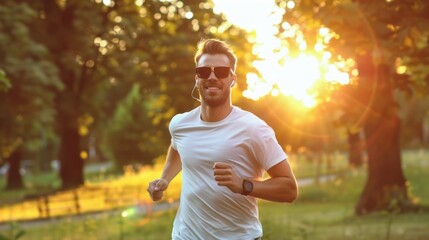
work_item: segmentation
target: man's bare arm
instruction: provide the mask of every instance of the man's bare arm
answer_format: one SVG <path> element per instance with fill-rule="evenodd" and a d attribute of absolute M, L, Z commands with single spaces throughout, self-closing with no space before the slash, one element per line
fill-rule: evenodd
<path fill-rule="evenodd" d="M 285 160 L 272 167 L 267 171 L 270 176 L 271 177 L 263 181 L 258 181 L 249 179 L 253 184 L 253 191 L 248 195 L 255 197 L 271 201 L 280 202 L 292 202 L 297 198 L 298 192 L 298 187 L 292 171 L 287 161 Z M 220 162 L 213 165 L 215 180 L 217 181 L 219 186 L 225 186 L 235 193 L 243 193 L 243 189 L 242 184 L 244 179 L 237 176 L 230 164 Z"/>
<path fill-rule="evenodd" d="M 147 190 L 151 198 L 155 201 L 161 200 L 163 196 L 163 192 L 167 189 L 169 184 L 180 171 L 181 171 L 182 167 L 180 156 L 177 150 L 176 150 L 170 146 L 167 155 L 166 160 L 163 171 L 161 177 L 150 182 Z"/>
<path fill-rule="evenodd" d="M 270 176 L 271 177 L 263 181 L 252 181 L 254 186 L 253 191 L 248 195 L 271 201 L 280 202 L 293 202 L 297 198 L 298 194 L 298 187 L 294 176 L 287 161 L 286 160 L 279 163 L 272 167 L 267 171 Z"/>
<path fill-rule="evenodd" d="M 161 178 L 166 180 L 169 183 L 173 180 L 176 175 L 181 171 L 182 167 L 182 163 L 178 151 L 173 148 L 170 146 L 168 150 L 166 161 L 161 177 Z"/>

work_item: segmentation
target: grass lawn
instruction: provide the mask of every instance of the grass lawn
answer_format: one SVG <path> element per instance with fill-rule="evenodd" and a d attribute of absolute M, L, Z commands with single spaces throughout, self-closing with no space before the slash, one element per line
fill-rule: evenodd
<path fill-rule="evenodd" d="M 348 178 L 343 181 L 338 181 L 327 184 L 302 188 L 300 197 L 293 205 L 283 205 L 274 203 L 264 202 L 260 202 L 260 217 L 264 227 L 264 239 L 378 239 L 429 239 L 429 231 L 428 227 L 429 219 L 429 211 L 421 211 L 416 213 L 392 214 L 386 212 L 376 213 L 361 217 L 354 216 L 354 209 L 356 201 L 363 186 L 364 180 L 364 174 L 360 174 L 352 178 Z M 424 183 L 424 174 L 416 180 Z M 429 202 L 420 202 L 428 207 Z"/>
<path fill-rule="evenodd" d="M 284 204 L 260 201 L 260 216 L 264 229 L 264 240 L 269 239 L 275 240 L 286 239 L 396 239 L 406 240 L 416 239 L 429 239 L 429 210 L 429 189 L 427 185 L 427 177 L 429 173 L 429 161 L 428 154 L 421 156 L 408 152 L 404 152 L 404 168 L 406 176 L 410 183 L 413 194 L 420 199 L 420 204 L 427 209 L 415 213 L 391 214 L 384 212 L 372 214 L 361 217 L 353 216 L 354 207 L 365 182 L 366 175 L 365 170 L 359 170 L 347 175 L 343 178 L 327 183 L 300 188 L 300 197 L 292 204 Z M 170 239 L 172 224 L 176 209 L 172 209 L 162 213 L 153 214 L 149 217 L 143 214 L 131 214 L 126 217 L 122 217 L 120 212 L 112 213 L 103 213 L 95 217 L 82 217 L 78 219 L 70 217 L 58 219 L 49 223 L 25 227 L 25 233 L 20 239 L 42 239 L 50 240 L 65 239 L 69 240 L 94 239 L 150 239 L 157 240 Z M 22 226 L 16 226 L 0 230 L 0 234 L 8 237 L 16 233 Z"/>

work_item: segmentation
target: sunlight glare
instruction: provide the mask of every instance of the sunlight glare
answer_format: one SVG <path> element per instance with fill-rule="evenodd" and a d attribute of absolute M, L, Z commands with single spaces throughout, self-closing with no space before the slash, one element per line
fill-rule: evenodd
<path fill-rule="evenodd" d="M 287 8 L 292 9 L 295 7 L 295 2 L 290 0 L 290 1 L 287 2 Z"/>
<path fill-rule="evenodd" d="M 405 66 L 399 66 L 396 68 L 396 72 L 399 74 L 403 74 L 406 73 L 407 69 L 407 67 Z"/>
<path fill-rule="evenodd" d="M 284 8 L 279 8 L 273 0 L 237 0 L 233 1 L 221 0 L 213 0 L 215 13 L 221 13 L 225 15 L 229 22 L 256 34 L 251 43 L 255 43 L 252 53 L 262 59 L 252 63 L 262 76 L 253 73 L 246 74 L 247 89 L 243 92 L 243 96 L 250 99 L 257 100 L 266 95 L 278 96 L 280 94 L 292 97 L 302 102 L 303 105 L 309 108 L 313 107 L 318 103 L 309 92 L 315 86 L 318 81 L 325 81 L 342 84 L 348 84 L 350 80 L 349 74 L 343 71 L 354 68 L 339 58 L 337 65 L 331 63 L 332 53 L 325 51 L 326 45 L 336 34 L 323 26 L 319 31 L 320 39 L 312 50 L 318 57 L 312 54 L 308 47 L 305 37 L 299 25 L 282 22 L 282 17 L 286 10 L 295 8 L 295 2 L 291 0 L 279 4 Z M 276 35 L 278 31 L 274 24 L 281 24 L 283 31 L 280 38 L 294 38 L 301 52 L 297 57 L 292 57 L 289 50 Z"/>
<path fill-rule="evenodd" d="M 267 27 L 267 23 L 273 23 L 273 20 L 280 21 L 279 17 L 271 14 L 276 8 L 274 1 L 258 0 L 236 0 L 232 1 L 222 0 L 213 0 L 215 5 L 214 9 L 215 13 L 222 13 L 226 15 L 229 21 L 249 31 L 257 30 L 261 30 Z M 258 21 L 252 21 L 256 19 Z"/>
<path fill-rule="evenodd" d="M 329 65 L 328 68 L 328 69 L 325 75 L 325 80 L 332 83 L 347 84 L 350 82 L 350 78 L 348 74 L 344 72 L 341 71 L 333 65 Z"/>
<path fill-rule="evenodd" d="M 317 102 L 314 98 L 307 96 L 304 97 L 306 98 L 300 99 L 305 107 L 310 108 L 314 108 L 312 107 L 316 106 Z"/>
<path fill-rule="evenodd" d="M 247 73 L 246 79 L 248 87 L 249 88 L 244 91 L 243 92 L 243 96 L 253 100 L 257 100 L 262 97 L 269 94 L 272 88 L 272 85 L 267 83 L 258 77 L 257 75 L 253 73 L 249 73 L 248 75 Z"/>
<path fill-rule="evenodd" d="M 110 6 L 111 8 L 114 4 L 114 2 L 110 0 L 102 0 L 102 1 L 105 6 Z"/>
<path fill-rule="evenodd" d="M 296 58 L 290 58 L 286 60 L 284 66 L 277 73 L 279 78 L 277 83 L 281 93 L 287 96 L 295 96 L 298 100 L 303 100 L 307 94 L 308 91 L 321 76 L 319 64 L 318 60 L 314 56 L 310 56 L 305 54 L 301 54 Z"/>

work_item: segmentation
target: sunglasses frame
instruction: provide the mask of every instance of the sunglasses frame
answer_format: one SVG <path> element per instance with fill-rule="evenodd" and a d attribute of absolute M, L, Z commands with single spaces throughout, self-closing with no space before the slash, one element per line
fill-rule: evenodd
<path fill-rule="evenodd" d="M 231 67 L 225 66 L 220 66 L 216 67 L 197 67 L 195 70 L 197 77 L 204 79 L 205 79 L 209 78 L 212 72 L 213 72 L 216 77 L 220 79 L 222 79 L 228 77 L 230 73 L 233 74 L 234 74 Z M 227 68 L 229 69 L 228 73 L 229 74 L 224 77 L 222 76 L 218 76 L 219 73 L 215 72 L 217 71 L 215 70 L 221 68 Z M 197 69 L 210 69 L 210 72 L 207 77 L 205 77 L 201 76 L 198 72 L 199 70 Z"/>

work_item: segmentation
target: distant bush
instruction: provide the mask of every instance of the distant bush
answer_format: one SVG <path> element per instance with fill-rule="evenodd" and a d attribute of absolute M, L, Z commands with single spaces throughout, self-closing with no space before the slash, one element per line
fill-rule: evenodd
<path fill-rule="evenodd" d="M 104 150 L 109 157 L 115 160 L 116 165 L 121 168 L 126 165 L 135 164 L 153 164 L 154 159 L 165 152 L 167 148 L 167 141 L 163 137 L 163 133 L 167 129 L 158 129 L 153 127 L 152 119 L 149 115 L 150 109 L 150 99 L 141 95 L 139 85 L 134 85 L 130 92 L 125 99 L 121 101 L 116 110 L 113 117 L 106 130 Z"/>

